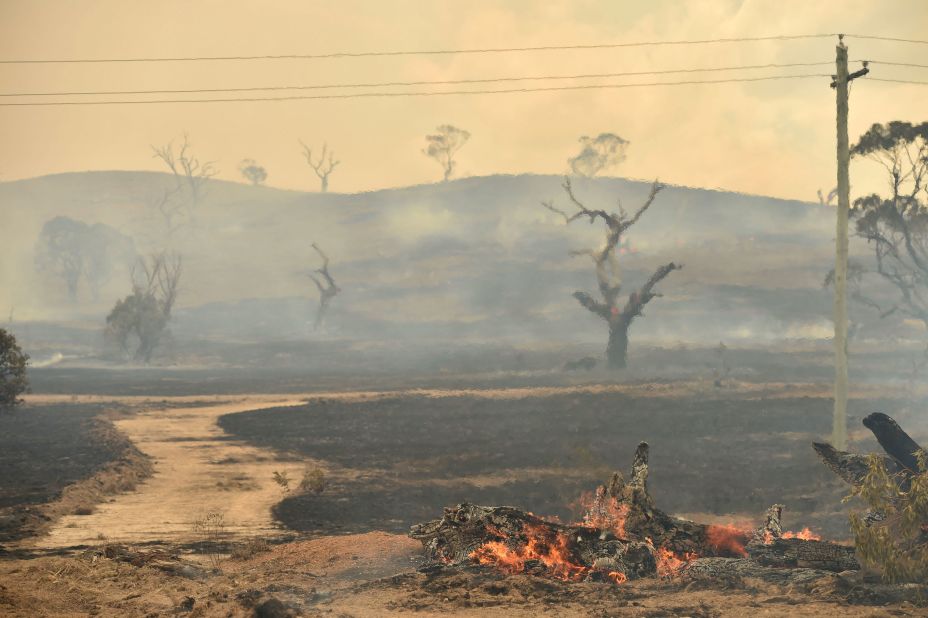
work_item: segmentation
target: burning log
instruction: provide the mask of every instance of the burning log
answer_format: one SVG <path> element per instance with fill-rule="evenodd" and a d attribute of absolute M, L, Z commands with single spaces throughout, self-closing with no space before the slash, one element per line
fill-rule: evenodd
<path fill-rule="evenodd" d="M 637 447 L 629 480 L 617 471 L 607 484 L 598 487 L 582 521 L 567 525 L 546 520 L 512 507 L 485 507 L 465 503 L 445 509 L 442 518 L 412 527 L 410 536 L 421 541 L 431 563 L 455 566 L 478 564 L 493 566 L 506 573 L 526 572 L 541 573 L 567 580 L 611 580 L 617 583 L 648 576 L 671 577 L 684 573 L 689 565 L 699 562 L 703 565 L 693 571 L 693 575 L 717 569 L 750 572 L 769 566 L 792 568 L 809 567 L 819 572 L 842 571 L 859 568 L 853 556 L 853 549 L 811 538 L 811 533 L 784 533 L 780 525 L 781 505 L 770 507 L 764 527 L 755 532 L 734 527 L 702 524 L 671 516 L 656 507 L 647 487 L 649 446 L 643 442 Z M 735 559 L 731 562 L 705 563 L 705 559 Z"/>
<path fill-rule="evenodd" d="M 858 570 L 860 566 L 855 557 L 855 548 L 824 541 L 807 529 L 798 533 L 784 532 L 781 525 L 783 505 L 775 504 L 767 510 L 765 524 L 755 532 L 751 542 L 746 547 L 747 553 L 752 560 L 764 566 L 790 568 L 808 568 L 835 572 Z"/>

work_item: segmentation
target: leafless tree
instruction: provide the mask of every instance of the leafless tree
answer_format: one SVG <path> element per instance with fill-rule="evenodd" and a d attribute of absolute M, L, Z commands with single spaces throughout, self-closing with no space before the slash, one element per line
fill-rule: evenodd
<path fill-rule="evenodd" d="M 303 149 L 303 153 L 308 163 L 313 169 L 320 181 L 321 185 L 321 192 L 327 192 L 329 184 L 329 176 L 340 163 L 340 161 L 334 158 L 334 152 L 328 151 L 326 142 L 324 143 L 318 161 L 314 160 L 312 149 L 300 140 Z"/>
<path fill-rule="evenodd" d="M 606 226 L 605 242 L 599 249 L 571 250 L 570 256 L 587 255 L 594 261 L 601 301 L 586 292 L 576 291 L 573 295 L 583 307 L 606 321 L 609 326 L 609 338 L 606 354 L 609 366 L 613 368 L 625 368 L 627 361 L 628 331 L 634 318 L 641 316 L 644 306 L 659 294 L 652 289 L 670 273 L 683 267 L 672 262 L 658 268 L 640 289 L 631 293 L 620 308 L 621 274 L 616 253 L 622 234 L 638 221 L 664 187 L 657 180 L 653 183 L 648 197 L 642 206 L 630 217 L 619 204 L 619 214 L 589 209 L 576 198 L 569 178 L 565 178 L 563 187 L 571 202 L 578 210 L 572 214 L 568 214 L 547 201 L 542 204 L 545 208 L 562 216 L 568 225 L 578 219 L 586 217 L 592 225 L 599 218 Z"/>
<path fill-rule="evenodd" d="M 319 303 L 319 307 L 314 325 L 314 329 L 318 330 L 322 324 L 329 305 L 332 300 L 341 290 L 336 284 L 334 279 L 329 272 L 329 257 L 320 249 L 318 245 L 314 242 L 312 246 L 322 259 L 323 263 L 322 267 L 309 274 L 319 291 L 320 296 Z M 325 282 L 324 284 L 315 274 L 320 275 Z"/>
<path fill-rule="evenodd" d="M 442 166 L 443 172 L 443 181 L 449 181 L 456 168 L 455 154 L 466 144 L 470 137 L 470 132 L 450 125 L 442 125 L 436 128 L 437 133 L 426 136 L 427 146 L 422 152 L 427 156 L 432 158 Z"/>
<path fill-rule="evenodd" d="M 576 174 L 587 177 L 593 177 L 604 169 L 621 163 L 625 158 L 629 142 L 621 137 L 611 133 L 602 133 L 594 138 L 583 136 L 579 140 L 582 147 L 579 154 L 568 159 L 571 170 Z"/>
<path fill-rule="evenodd" d="M 199 158 L 192 154 L 188 136 L 185 132 L 181 145 L 176 149 L 173 141 L 161 147 L 152 146 L 154 157 L 162 161 L 171 172 L 179 189 L 183 189 L 189 199 L 190 207 L 195 207 L 198 203 L 202 196 L 207 182 L 218 173 L 214 162 L 201 162 Z"/>
<path fill-rule="evenodd" d="M 134 345 L 133 359 L 138 362 L 150 363 L 153 352 L 162 339 L 171 317 L 171 313 L 177 297 L 182 270 L 182 257 L 177 254 L 161 252 L 139 260 L 132 271 L 133 293 L 118 301 L 106 319 L 107 324 L 106 333 L 107 339 L 117 343 L 126 354 L 130 354 L 130 347 Z"/>
<path fill-rule="evenodd" d="M 168 238 L 172 237 L 175 233 L 185 225 L 189 219 L 190 212 L 181 196 L 183 186 L 171 185 L 164 189 L 159 193 L 151 193 L 146 200 L 146 206 L 160 217 Z"/>
<path fill-rule="evenodd" d="M 832 205 L 837 196 L 838 189 L 835 187 L 825 196 L 820 188 L 817 190 L 817 194 L 819 201 L 821 205 Z"/>

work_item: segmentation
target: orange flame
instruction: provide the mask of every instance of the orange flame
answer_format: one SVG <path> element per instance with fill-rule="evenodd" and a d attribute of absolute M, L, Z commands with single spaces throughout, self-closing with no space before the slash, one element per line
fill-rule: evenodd
<path fill-rule="evenodd" d="M 615 584 L 621 584 L 627 582 L 628 578 L 626 574 L 621 572 L 616 571 L 608 572 L 608 576 L 612 579 Z"/>
<path fill-rule="evenodd" d="M 615 498 L 597 494 L 595 498 L 589 499 L 586 512 L 582 520 L 583 525 L 601 530 L 610 530 L 618 539 L 627 539 L 628 535 L 626 531 L 626 521 L 630 510 L 627 504 L 620 504 Z"/>
<path fill-rule="evenodd" d="M 525 543 L 520 543 L 513 547 L 506 543 L 507 535 L 499 531 L 494 531 L 504 540 L 487 542 L 472 552 L 469 556 L 480 564 L 493 566 L 504 572 L 512 574 L 524 571 L 526 562 L 533 560 L 541 562 L 553 576 L 566 580 L 576 580 L 591 569 L 575 562 L 571 554 L 568 540 L 563 534 L 551 535 L 541 528 L 527 524 L 521 530 L 526 539 Z"/>
<path fill-rule="evenodd" d="M 783 533 L 781 538 L 789 539 L 793 538 L 805 540 L 813 540 L 817 541 L 822 540 L 821 536 L 813 532 L 807 527 L 798 532 L 787 531 Z"/>
<path fill-rule="evenodd" d="M 676 554 L 671 550 L 663 546 L 654 550 L 654 554 L 657 568 L 657 573 L 660 578 L 667 579 L 677 576 L 686 565 L 698 557 L 696 553 L 687 552 L 680 556 Z M 646 538 L 647 543 L 654 549 L 654 545 L 650 538 Z"/>
<path fill-rule="evenodd" d="M 732 524 L 726 524 L 722 525 L 712 524 L 707 527 L 706 533 L 708 545 L 716 552 L 722 554 L 726 553 L 747 558 L 747 552 L 745 548 L 745 544 L 748 535 L 748 531 Z"/>

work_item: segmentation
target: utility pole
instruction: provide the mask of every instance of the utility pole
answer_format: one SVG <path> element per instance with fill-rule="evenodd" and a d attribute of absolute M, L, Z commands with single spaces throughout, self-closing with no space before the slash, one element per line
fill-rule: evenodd
<path fill-rule="evenodd" d="M 843 35 L 839 34 L 839 40 L 836 50 L 836 73 L 830 86 L 836 90 L 837 121 L 837 184 L 838 198 L 836 222 L 836 247 L 834 284 L 835 290 L 833 319 L 834 324 L 835 374 L 832 443 L 837 450 L 847 450 L 847 401 L 848 379 L 847 314 L 847 285 L 849 196 L 849 165 L 850 159 L 848 129 L 848 88 L 850 81 L 868 73 L 865 62 L 863 69 L 852 74 L 848 74 L 848 53 L 843 41 Z"/>

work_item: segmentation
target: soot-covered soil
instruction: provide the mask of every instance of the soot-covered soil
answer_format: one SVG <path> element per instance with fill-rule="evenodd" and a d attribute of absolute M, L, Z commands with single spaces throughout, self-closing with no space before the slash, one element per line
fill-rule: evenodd
<path fill-rule="evenodd" d="M 293 495 L 276 506 L 275 516 L 292 529 L 325 533 L 375 530 L 406 531 L 411 524 L 439 517 L 442 507 L 464 501 L 482 504 L 511 504 L 542 515 L 573 519 L 580 513 L 580 498 L 616 468 L 627 469 L 636 444 L 643 439 L 651 443 L 651 492 L 662 509 L 706 520 L 735 521 L 758 519 L 772 502 L 787 504 L 786 524 L 793 529 L 808 526 L 832 539 L 848 538 L 846 508 L 839 500 L 847 491 L 817 459 L 809 443 L 828 435 L 832 402 L 823 396 L 756 396 L 732 391 L 677 396 L 579 392 L 552 396 L 480 397 L 383 396 L 365 401 L 314 400 L 303 406 L 232 414 L 220 418 L 222 428 L 238 438 L 326 463 L 330 484 L 323 492 Z M 860 418 L 878 409 L 896 416 L 904 425 L 910 413 L 901 400 L 853 400 L 850 405 L 851 427 L 860 426 Z M 861 431 L 851 448 L 862 451 L 877 450 L 876 442 Z"/>
<path fill-rule="evenodd" d="M 101 442 L 100 423 L 96 417 L 102 412 L 102 406 L 93 404 L 25 406 L 0 415 L 0 482 L 0 508 L 20 504 L 39 504 L 56 497 L 64 487 L 89 476 L 113 459 L 124 446 Z"/>
<path fill-rule="evenodd" d="M 134 478 L 146 475 L 146 464 L 125 437 L 115 431 L 111 423 L 100 415 L 105 407 L 95 404 L 70 403 L 57 405 L 26 405 L 0 415 L 0 542 L 12 540 L 31 533 L 53 514 L 41 507 L 61 497 L 64 490 L 111 467 L 112 485 L 126 485 L 126 479 L 115 478 L 122 475 Z M 92 495 L 98 488 L 88 488 L 85 496 L 73 495 L 69 508 L 88 509 L 93 507 Z"/>

